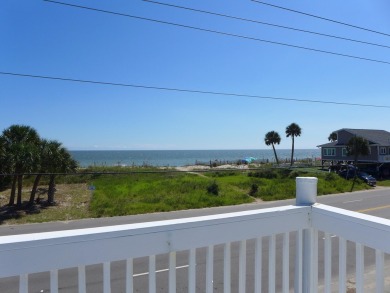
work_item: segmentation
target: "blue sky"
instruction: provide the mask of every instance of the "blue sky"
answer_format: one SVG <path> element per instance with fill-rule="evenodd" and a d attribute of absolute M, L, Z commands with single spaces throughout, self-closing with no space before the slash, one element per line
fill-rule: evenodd
<path fill-rule="evenodd" d="M 390 65 L 325 54 L 141 20 L 95 12 L 36 0 L 1 0 L 0 5 L 0 71 L 27 74 L 150 86 L 242 94 L 293 99 L 303 99 L 390 106 Z M 264 136 L 270 130 L 278 131 L 283 140 L 278 148 L 291 148 L 291 139 L 285 137 L 285 127 L 294 121 L 302 127 L 302 135 L 296 139 L 296 148 L 312 148 L 326 142 L 330 132 L 342 128 L 368 128 L 389 130 L 390 121 L 389 108 L 377 108 L 202 94 L 99 85 L 0 75 L 0 130 L 15 124 L 24 124 L 34 127 L 44 138 L 60 140 L 68 149 L 265 149 Z M 93 1 L 64 0 L 64 2 L 207 29 L 390 62 L 390 49 L 354 43 L 280 29 L 154 4 L 139 0 Z M 348 27 L 258 4 L 249 0 L 212 1 L 208 0 L 163 0 L 168 3 L 224 14 L 371 42 L 390 46 L 390 37 Z M 389 0 L 299 1 L 274 0 L 270 3 L 364 27 L 390 34 L 390 4 Z"/>

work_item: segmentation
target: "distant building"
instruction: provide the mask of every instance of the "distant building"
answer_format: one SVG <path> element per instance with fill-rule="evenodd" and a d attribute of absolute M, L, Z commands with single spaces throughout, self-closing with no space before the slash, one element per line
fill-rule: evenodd
<path fill-rule="evenodd" d="M 337 140 L 326 144 L 318 145 L 317 147 L 321 148 L 321 155 L 322 165 L 328 162 L 332 165 L 342 163 L 353 162 L 353 156 L 348 156 L 346 147 L 350 139 L 355 136 L 362 137 L 368 141 L 370 151 L 368 155 L 358 157 L 358 162 L 367 164 L 375 165 L 378 172 L 380 167 L 384 166 L 386 169 L 385 175 L 388 175 L 387 167 L 383 164 L 390 163 L 390 132 L 383 130 L 357 129 L 350 129 L 344 128 L 333 132 L 337 133 Z"/>

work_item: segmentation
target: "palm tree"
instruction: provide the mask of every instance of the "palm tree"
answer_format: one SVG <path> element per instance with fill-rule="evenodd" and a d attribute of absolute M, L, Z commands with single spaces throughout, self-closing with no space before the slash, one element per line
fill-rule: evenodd
<path fill-rule="evenodd" d="M 277 155 L 275 148 L 275 144 L 280 144 L 281 140 L 281 138 L 277 131 L 271 131 L 267 133 L 266 134 L 264 139 L 266 146 L 272 145 L 272 146 L 277 164 L 279 165 L 279 163 Z"/>
<path fill-rule="evenodd" d="M 332 132 L 329 136 L 328 139 L 331 143 L 332 142 L 337 141 L 337 133 L 336 132 Z"/>
<path fill-rule="evenodd" d="M 6 174 L 10 172 L 9 163 L 7 159 L 6 150 L 6 142 L 4 137 L 2 136 L 0 136 L 0 189 L 5 186 L 6 182 L 6 176 L 3 174 Z"/>
<path fill-rule="evenodd" d="M 292 140 L 292 146 L 291 157 L 291 161 L 290 166 L 294 165 L 293 164 L 294 150 L 294 138 L 301 135 L 301 129 L 299 125 L 295 123 L 291 123 L 290 125 L 286 127 L 286 131 L 285 132 L 287 137 L 291 136 Z"/>
<path fill-rule="evenodd" d="M 73 159 L 68 151 L 63 147 L 62 148 L 61 143 L 56 141 L 52 141 L 49 145 L 50 164 L 46 167 L 48 167 L 47 171 L 50 175 L 48 193 L 48 204 L 54 204 L 55 184 L 55 180 L 57 173 L 68 173 L 75 172 L 77 168 L 77 162 Z"/>
<path fill-rule="evenodd" d="M 368 155 L 370 150 L 368 141 L 363 138 L 359 136 L 353 136 L 348 142 L 346 146 L 348 156 L 353 156 L 354 158 L 354 166 L 356 167 L 354 177 L 353 183 L 351 188 L 351 192 L 352 192 L 356 181 L 357 175 L 357 169 L 358 157 Z"/>
<path fill-rule="evenodd" d="M 48 167 L 47 167 L 50 163 L 51 161 L 49 144 L 50 146 L 50 141 L 46 140 L 47 139 L 42 139 L 39 145 L 38 155 L 37 157 L 36 168 L 37 174 L 34 181 L 33 187 L 30 194 L 29 204 L 32 205 L 34 202 L 36 193 L 41 179 L 43 174 L 47 171 Z"/>
<path fill-rule="evenodd" d="M 10 172 L 14 174 L 13 179 L 10 198 L 9 205 L 14 205 L 16 189 L 16 183 L 18 188 L 17 201 L 17 206 L 20 207 L 22 203 L 22 188 L 23 174 L 32 170 L 36 161 L 37 150 L 40 140 L 39 136 L 36 130 L 28 126 L 22 125 L 13 125 L 3 131 L 2 136 L 5 141 L 5 148 L 7 160 L 6 164 L 9 166 Z"/>

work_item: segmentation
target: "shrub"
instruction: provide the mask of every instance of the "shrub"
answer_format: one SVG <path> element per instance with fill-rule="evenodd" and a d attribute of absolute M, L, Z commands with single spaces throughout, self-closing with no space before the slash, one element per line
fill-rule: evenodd
<path fill-rule="evenodd" d="M 251 185 L 251 187 L 249 193 L 250 196 L 255 196 L 257 194 L 258 190 L 258 185 L 254 183 Z"/>
<path fill-rule="evenodd" d="M 249 172 L 248 175 L 250 177 L 262 178 L 269 179 L 274 179 L 278 177 L 277 173 L 274 170 L 268 169 L 264 170 L 262 170 L 253 172 Z"/>
<path fill-rule="evenodd" d="M 297 171 L 295 171 L 291 172 L 288 176 L 289 178 L 293 178 L 293 179 L 300 176 L 301 174 L 301 173 Z"/>
<path fill-rule="evenodd" d="M 337 176 L 336 174 L 332 173 L 328 173 L 326 174 L 324 179 L 327 181 L 332 181 L 336 180 Z"/>
<path fill-rule="evenodd" d="M 215 182 L 217 181 L 213 181 L 208 187 L 207 185 L 207 191 L 209 194 L 218 195 L 219 193 L 219 187 L 217 183 Z"/>

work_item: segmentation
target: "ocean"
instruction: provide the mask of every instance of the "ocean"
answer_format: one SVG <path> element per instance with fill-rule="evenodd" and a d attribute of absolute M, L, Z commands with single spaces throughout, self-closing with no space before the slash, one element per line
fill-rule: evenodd
<path fill-rule="evenodd" d="M 141 166 L 145 165 L 154 166 L 163 166 L 168 167 L 193 165 L 201 163 L 208 163 L 214 160 L 234 163 L 246 157 L 253 157 L 260 161 L 265 161 L 269 160 L 271 162 L 275 161 L 274 154 L 272 149 L 259 150 L 103 150 L 90 150 L 70 151 L 71 154 L 81 167 L 96 166 Z M 310 158 L 314 159 L 320 156 L 320 149 L 296 149 L 294 152 L 294 159 L 303 159 Z M 277 154 L 280 161 L 290 159 L 291 153 L 291 149 L 279 149 Z"/>

